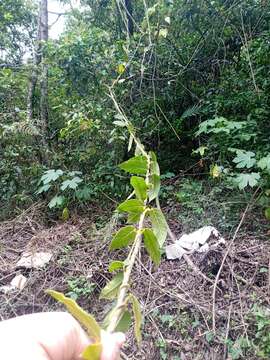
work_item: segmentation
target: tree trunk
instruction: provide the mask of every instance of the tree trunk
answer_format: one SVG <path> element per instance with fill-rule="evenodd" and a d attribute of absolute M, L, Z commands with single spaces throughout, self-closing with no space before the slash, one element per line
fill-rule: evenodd
<path fill-rule="evenodd" d="M 47 0 L 40 0 L 40 34 L 41 66 L 40 90 L 40 123 L 42 131 L 42 135 L 44 144 L 46 144 L 48 139 L 48 66 L 46 62 L 45 53 L 45 46 L 48 40 L 48 9 Z"/>

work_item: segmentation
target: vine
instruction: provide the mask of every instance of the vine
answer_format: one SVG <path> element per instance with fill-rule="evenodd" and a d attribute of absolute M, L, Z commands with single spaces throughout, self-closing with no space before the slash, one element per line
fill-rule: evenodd
<path fill-rule="evenodd" d="M 112 261 L 109 267 L 109 272 L 116 272 L 116 274 L 108 284 L 101 290 L 100 298 L 111 300 L 116 300 L 116 304 L 111 310 L 104 320 L 103 327 L 107 332 L 114 332 L 131 318 L 129 311 L 129 304 L 132 308 L 135 322 L 134 330 L 136 339 L 139 345 L 141 342 L 141 332 L 142 316 L 139 301 L 132 292 L 130 288 L 130 281 L 133 267 L 143 245 L 155 265 L 159 265 L 161 258 L 161 250 L 167 235 L 168 227 L 164 216 L 160 208 L 158 200 L 158 196 L 160 188 L 160 171 L 156 156 L 153 151 L 147 152 L 136 135 L 134 128 L 120 108 L 114 97 L 113 93 L 109 92 L 118 113 L 118 120 L 113 123 L 118 126 L 125 128 L 129 131 L 130 137 L 128 147 L 129 151 L 135 144 L 135 156 L 124 162 L 119 165 L 119 168 L 131 175 L 130 182 L 133 190 L 129 197 L 117 207 L 117 211 L 127 213 L 127 225 L 118 230 L 111 241 L 110 250 L 116 250 L 127 247 L 131 247 L 127 258 L 123 261 Z M 84 351 L 82 355 L 83 359 L 90 360 L 96 360 L 100 359 L 102 349 L 101 340 L 101 327 L 92 316 L 79 307 L 75 301 L 66 297 L 62 294 L 52 290 L 46 291 L 57 300 L 65 305 L 68 311 L 85 327 L 92 342 Z M 156 206 L 152 206 L 153 200 L 156 200 Z M 148 222 L 150 218 L 151 227 L 147 226 Z"/>

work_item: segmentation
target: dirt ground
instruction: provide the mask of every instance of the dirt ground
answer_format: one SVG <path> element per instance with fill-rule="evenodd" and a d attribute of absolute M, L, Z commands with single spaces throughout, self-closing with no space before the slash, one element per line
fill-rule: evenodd
<path fill-rule="evenodd" d="M 252 214 L 246 213 L 241 216 L 242 225 L 237 232 L 225 234 L 226 245 L 204 254 L 189 256 L 192 264 L 182 260 L 169 261 L 163 256 L 161 265 L 157 268 L 150 262 L 143 250 L 134 270 L 132 278 L 132 290 L 140 301 L 144 316 L 142 348 L 138 349 L 131 329 L 128 333 L 128 340 L 123 350 L 122 359 L 150 360 L 163 359 L 179 360 L 210 359 L 261 359 L 265 358 L 261 350 L 265 327 L 259 325 L 261 309 L 270 309 L 269 234 L 264 231 L 258 235 L 252 228 Z M 5 319 L 22 314 L 62 309 L 63 308 L 45 293 L 46 288 L 57 290 L 76 298 L 79 304 L 94 315 L 101 322 L 112 305 L 107 301 L 99 300 L 99 293 L 111 276 L 107 269 L 111 259 L 124 259 L 125 253 L 121 251 L 112 253 L 108 251 L 110 236 L 117 227 L 117 220 L 113 216 L 107 225 L 97 230 L 92 219 L 75 217 L 66 222 L 57 222 L 49 227 L 43 215 L 43 204 L 36 204 L 16 218 L 0 224 L 0 286 L 7 285 L 16 274 L 22 274 L 27 277 L 27 286 L 22 290 L 0 295 L 0 318 Z M 45 268 L 38 270 L 29 270 L 16 268 L 16 263 L 24 251 L 38 251 L 51 251 L 54 257 Z M 169 217 L 169 223 L 176 236 L 181 235 L 181 228 L 174 219 Z"/>

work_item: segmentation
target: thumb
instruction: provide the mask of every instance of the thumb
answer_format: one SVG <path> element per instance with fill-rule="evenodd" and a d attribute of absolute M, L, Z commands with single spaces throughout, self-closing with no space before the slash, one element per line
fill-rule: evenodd
<path fill-rule="evenodd" d="M 124 334 L 119 332 L 110 334 L 110 333 L 103 331 L 101 336 L 103 348 L 102 351 L 101 360 L 118 360 L 118 357 L 120 353 L 120 349 L 123 344 L 125 340 L 125 336 Z"/>

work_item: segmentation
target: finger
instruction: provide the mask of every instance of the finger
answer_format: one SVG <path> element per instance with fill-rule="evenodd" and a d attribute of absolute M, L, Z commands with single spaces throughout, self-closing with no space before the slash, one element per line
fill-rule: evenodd
<path fill-rule="evenodd" d="M 102 353 L 101 360 L 118 360 L 118 357 L 120 353 L 120 349 L 123 344 L 125 340 L 125 335 L 122 333 L 116 333 L 110 334 L 106 332 L 102 332 L 102 340 L 103 348 Z"/>

